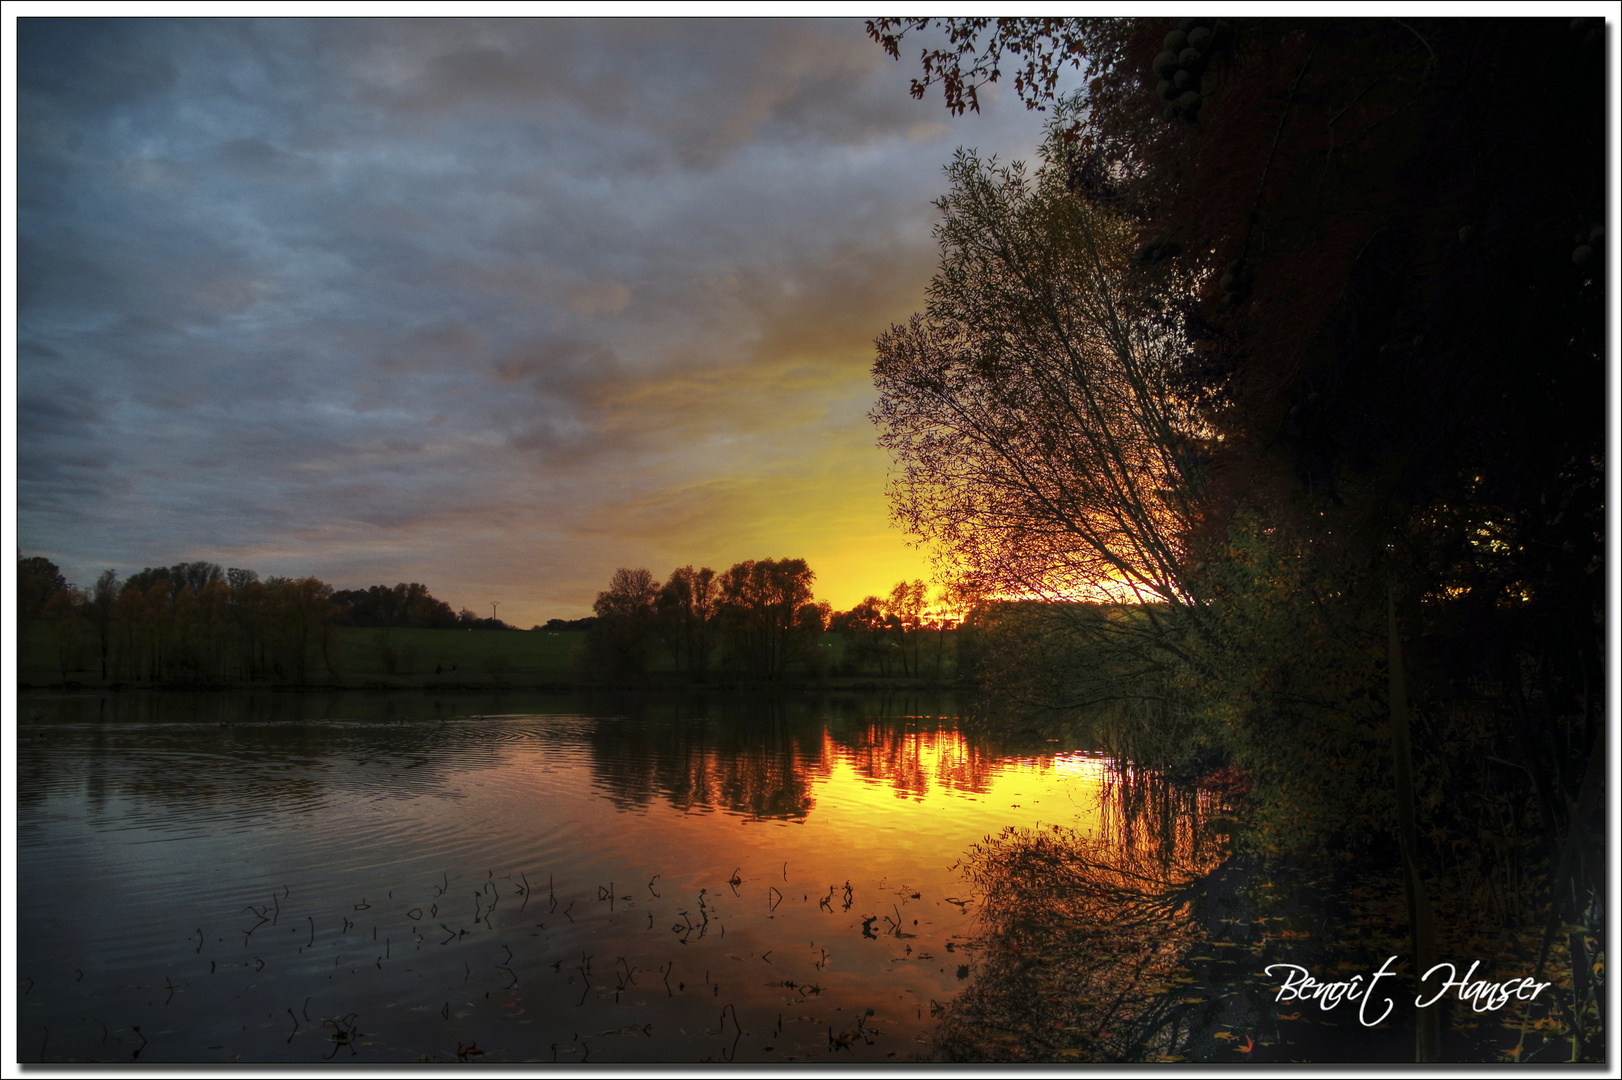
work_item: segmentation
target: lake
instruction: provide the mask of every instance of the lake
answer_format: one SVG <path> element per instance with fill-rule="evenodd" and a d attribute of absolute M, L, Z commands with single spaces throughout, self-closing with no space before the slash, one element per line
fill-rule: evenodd
<path fill-rule="evenodd" d="M 1035 732 L 991 737 L 961 719 L 950 697 L 726 698 L 636 701 L 362 695 L 24 694 L 18 731 L 18 1046 L 23 1061 L 376 1062 L 521 1060 L 578 1064 L 617 1062 L 895 1062 L 927 1057 L 944 1012 L 975 979 L 980 896 L 964 875 L 965 852 L 1012 829 L 1106 835 L 1119 767 L 1095 748 Z"/>

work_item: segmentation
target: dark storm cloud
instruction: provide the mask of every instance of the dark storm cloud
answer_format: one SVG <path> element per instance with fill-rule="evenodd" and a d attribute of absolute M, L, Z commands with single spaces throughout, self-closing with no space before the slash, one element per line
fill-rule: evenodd
<path fill-rule="evenodd" d="M 97 571 L 199 557 L 354 584 L 423 579 L 448 596 L 502 584 L 517 618 L 580 610 L 618 562 L 719 561 L 764 554 L 745 543 L 787 548 L 854 498 L 882 519 L 883 467 L 864 418 L 872 337 L 919 305 L 935 254 L 930 232 L 941 167 L 959 141 L 1024 155 L 1036 144 L 1036 121 L 1017 110 L 950 123 L 938 104 L 910 100 L 906 74 L 847 21 L 504 20 L 22 20 L 18 40 L 19 542 L 87 582 Z M 793 491 L 804 507 L 785 517 L 771 494 Z"/>

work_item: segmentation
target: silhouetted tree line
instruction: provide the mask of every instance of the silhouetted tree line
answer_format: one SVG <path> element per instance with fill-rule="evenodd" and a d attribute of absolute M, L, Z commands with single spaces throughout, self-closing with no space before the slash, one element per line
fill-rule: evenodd
<path fill-rule="evenodd" d="M 921 677 L 927 675 L 937 678 L 944 674 L 949 630 L 946 618 L 927 618 L 928 596 L 923 580 L 899 581 L 886 597 L 871 595 L 847 612 L 833 614 L 828 629 L 842 633 L 845 642 L 843 668 L 846 674 L 858 674 L 872 669 L 882 676 Z"/>
<path fill-rule="evenodd" d="M 425 585 L 400 583 L 392 587 L 378 585 L 362 590 L 343 590 L 333 593 L 333 601 L 338 610 L 337 618 L 346 625 L 382 628 L 427 628 L 440 629 L 455 628 L 458 624 L 458 616 L 446 602 L 433 598 Z M 472 614 L 464 609 L 465 616 Z"/>
<path fill-rule="evenodd" d="M 598 594 L 581 661 L 591 673 L 609 677 L 634 677 L 644 674 L 661 646 L 671 657 L 678 670 L 699 681 L 714 673 L 759 680 L 781 680 L 793 664 L 820 671 L 821 636 L 832 612 L 828 604 L 816 602 L 810 589 L 815 576 L 803 559 L 745 561 L 720 574 L 710 568 L 679 567 L 662 586 L 647 569 L 617 569 L 607 590 Z"/>
<path fill-rule="evenodd" d="M 553 632 L 582 632 L 590 629 L 596 620 L 595 615 L 572 620 L 566 620 L 559 618 L 551 618 L 543 625 L 532 627 L 532 629 Z"/>
<path fill-rule="evenodd" d="M 256 571 L 197 561 L 140 570 L 121 580 L 114 569 L 105 570 L 88 590 L 66 582 L 56 565 L 40 556 L 18 562 L 20 627 L 42 618 L 47 621 L 55 659 L 63 681 L 88 666 L 105 681 L 215 683 L 230 681 L 287 680 L 304 683 L 314 670 L 336 675 L 340 665 L 338 627 L 473 629 L 514 629 L 496 618 L 481 618 L 466 607 L 457 613 L 418 583 L 338 591 L 316 578 L 261 577 Z"/>
<path fill-rule="evenodd" d="M 662 585 L 645 569 L 619 569 L 594 604 L 595 617 L 569 622 L 550 620 L 545 629 L 585 629 L 589 635 L 578 656 L 582 666 L 598 676 L 623 678 L 644 675 L 658 657 L 668 658 L 676 670 L 699 682 L 715 674 L 764 681 L 781 680 L 792 667 L 819 675 L 829 663 L 823 632 L 839 632 L 846 640 L 841 673 L 907 677 L 940 676 L 946 669 L 949 629 L 943 619 L 928 617 L 928 593 L 922 580 L 898 582 L 887 597 L 869 596 L 851 610 L 837 613 L 811 595 L 814 575 L 803 559 L 744 561 L 724 572 L 689 566 L 677 568 Z"/>

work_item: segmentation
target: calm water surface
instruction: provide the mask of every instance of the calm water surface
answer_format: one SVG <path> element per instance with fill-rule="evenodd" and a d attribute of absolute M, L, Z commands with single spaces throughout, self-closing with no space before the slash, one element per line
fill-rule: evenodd
<path fill-rule="evenodd" d="M 292 1061 L 537 1060 L 545 1062 L 902 1061 L 926 1052 L 938 1014 L 973 977 L 975 906 L 958 866 L 967 847 L 1010 826 L 1096 827 L 1110 762 L 1087 748 L 1032 738 L 997 745 L 971 735 L 945 700 L 595 702 L 561 713 L 558 699 L 494 703 L 259 695 L 24 696 L 20 705 L 18 814 L 19 1048 L 24 1061 Z"/>

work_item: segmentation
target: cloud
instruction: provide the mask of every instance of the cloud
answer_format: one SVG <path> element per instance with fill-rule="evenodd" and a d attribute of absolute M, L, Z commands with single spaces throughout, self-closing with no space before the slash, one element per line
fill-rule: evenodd
<path fill-rule="evenodd" d="M 1017 109 L 958 119 L 908 96 L 907 75 L 848 21 L 752 20 L 153 20 L 25 25 L 18 38 L 19 536 L 25 551 L 57 558 L 73 580 L 191 557 L 356 585 L 419 579 L 459 605 L 507 587 L 502 613 L 525 622 L 583 613 L 613 568 L 819 552 L 843 577 L 820 580 L 837 594 L 888 588 L 893 568 L 918 565 L 886 523 L 883 462 L 867 419 L 873 337 L 920 306 L 935 257 L 932 201 L 956 141 L 1029 157 L 1037 120 Z"/>
<path fill-rule="evenodd" d="M 242 179 L 265 183 L 288 184 L 309 184 L 318 182 L 324 177 L 324 169 L 319 162 L 309 155 L 292 153 L 279 149 L 259 138 L 236 138 L 225 142 L 217 151 L 216 158 L 227 173 Z"/>

